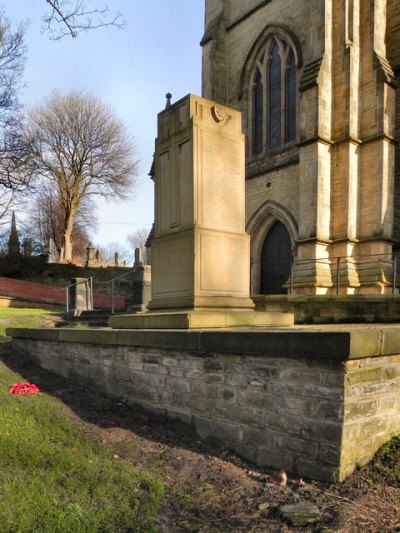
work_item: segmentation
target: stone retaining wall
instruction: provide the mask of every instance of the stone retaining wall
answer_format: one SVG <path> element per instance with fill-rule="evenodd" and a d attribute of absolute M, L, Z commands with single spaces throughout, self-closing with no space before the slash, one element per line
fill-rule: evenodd
<path fill-rule="evenodd" d="M 294 313 L 296 324 L 319 324 L 390 323 L 400 323 L 400 297 L 398 293 L 394 295 L 327 295 L 307 296 L 285 295 L 252 295 L 257 311 L 272 312 L 289 312 Z"/>
<path fill-rule="evenodd" d="M 92 380 L 110 394 L 122 396 L 155 412 L 161 412 L 194 425 L 200 437 L 214 436 L 221 440 L 225 446 L 261 466 L 282 467 L 293 475 L 325 480 L 340 480 L 350 473 L 357 464 L 366 462 L 383 442 L 400 431 L 400 328 L 367 329 L 348 331 L 306 331 L 293 329 L 267 332 L 231 331 L 186 331 L 174 332 L 118 330 L 10 330 L 15 350 L 21 353 L 27 353 L 47 369 L 66 376 L 77 374 Z"/>

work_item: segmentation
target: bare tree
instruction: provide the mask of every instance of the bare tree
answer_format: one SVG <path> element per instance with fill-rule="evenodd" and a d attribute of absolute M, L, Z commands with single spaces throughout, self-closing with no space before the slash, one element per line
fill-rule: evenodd
<path fill-rule="evenodd" d="M 150 229 L 147 229 L 144 227 L 138 229 L 134 232 L 126 237 L 135 252 L 134 260 L 134 264 L 136 264 L 136 261 L 139 261 L 146 265 L 151 263 L 150 251 L 149 248 L 146 248 L 146 244 L 149 238 L 150 233 Z M 138 248 L 140 251 L 138 257 L 135 253 Z"/>
<path fill-rule="evenodd" d="M 150 230 L 144 227 L 143 227 L 136 230 L 131 234 L 127 236 L 127 239 L 130 244 L 133 248 L 133 249 L 140 248 L 144 248 L 150 232 Z"/>
<path fill-rule="evenodd" d="M 25 63 L 26 48 L 24 41 L 25 25 L 21 23 L 14 28 L 0 8 L 0 185 L 15 192 L 25 188 L 27 181 L 27 176 L 22 171 L 26 156 L 26 150 L 20 134 L 20 118 L 18 112 L 20 106 L 18 98 L 19 92 L 23 85 L 22 76 Z"/>
<path fill-rule="evenodd" d="M 75 37 L 83 31 L 111 26 L 120 29 L 124 29 L 126 24 L 123 16 L 120 12 L 114 13 L 110 12 L 107 6 L 99 8 L 89 6 L 91 0 L 45 0 L 50 7 L 50 11 L 45 14 L 43 18 L 43 30 L 49 33 L 52 40 L 59 40 L 68 35 Z"/>
<path fill-rule="evenodd" d="M 123 266 L 130 263 L 132 259 L 127 249 L 117 242 L 113 242 L 106 245 L 96 245 L 94 246 L 99 255 L 100 264 L 104 266 L 112 266 L 116 265 Z"/>
<path fill-rule="evenodd" d="M 60 199 L 57 195 L 57 191 L 52 190 L 49 186 L 44 186 L 34 192 L 34 199 L 30 204 L 28 222 L 27 226 L 29 227 L 28 236 L 34 241 L 39 244 L 42 250 L 53 250 L 59 258 L 62 251 L 63 233 L 65 225 L 65 213 Z M 75 218 L 72 235 L 72 258 L 74 262 L 86 260 L 86 249 L 90 239 L 89 230 L 95 230 L 96 226 L 94 211 L 94 207 L 88 198 L 84 198 L 79 207 Z"/>
<path fill-rule="evenodd" d="M 42 105 L 32 109 L 27 118 L 25 136 L 30 158 L 27 165 L 32 175 L 40 176 L 54 192 L 59 201 L 63 214 L 63 223 L 62 240 L 60 247 L 60 262 L 69 262 L 72 258 L 72 243 L 74 226 L 79 209 L 85 199 L 98 195 L 107 197 L 125 199 L 133 186 L 138 164 L 135 156 L 133 144 L 129 137 L 123 124 L 110 109 L 94 96 L 80 92 L 73 92 L 64 96 L 55 91 Z"/>
<path fill-rule="evenodd" d="M 9 225 L 10 221 L 10 211 L 18 205 L 19 209 L 23 206 L 24 199 L 17 195 L 17 192 L 14 190 L 6 188 L 0 188 L 0 226 Z"/>
<path fill-rule="evenodd" d="M 4 127 L 15 122 L 14 114 L 19 107 L 18 95 L 22 85 L 22 77 L 25 61 L 26 48 L 24 42 L 25 25 L 21 23 L 14 29 L 2 10 L 0 8 L 0 126 Z"/>

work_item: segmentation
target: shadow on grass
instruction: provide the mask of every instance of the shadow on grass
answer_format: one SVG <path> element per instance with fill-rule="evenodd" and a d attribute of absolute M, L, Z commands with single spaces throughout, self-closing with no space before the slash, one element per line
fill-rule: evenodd
<path fill-rule="evenodd" d="M 179 447 L 202 454 L 213 455 L 219 455 L 223 449 L 216 439 L 208 439 L 201 441 L 193 426 L 177 420 L 172 420 L 166 416 L 154 414 L 137 405 L 130 404 L 123 398 L 113 397 L 105 394 L 91 381 L 79 376 L 75 376 L 66 378 L 46 370 L 30 360 L 29 356 L 23 356 L 12 353 L 8 356 L 0 355 L 0 360 L 11 370 L 21 375 L 24 381 L 28 381 L 37 385 L 42 393 L 59 398 L 66 405 L 82 420 L 103 429 L 113 428 L 117 427 L 131 431 L 140 436 L 149 440 L 162 443 L 172 447 Z"/>

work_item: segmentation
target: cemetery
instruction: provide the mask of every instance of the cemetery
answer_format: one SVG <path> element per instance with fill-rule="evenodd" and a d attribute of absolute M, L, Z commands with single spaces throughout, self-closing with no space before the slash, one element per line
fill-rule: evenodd
<path fill-rule="evenodd" d="M 149 4 L 151 24 L 159 18 L 172 35 L 169 42 L 143 25 L 159 58 L 166 58 L 167 72 L 156 62 L 141 75 L 137 40 L 97 41 L 99 57 L 90 57 L 84 72 L 74 66 L 82 87 L 96 82 L 91 63 L 101 62 L 101 83 L 122 109 L 135 109 L 138 133 L 144 136 L 152 118 L 157 119 L 153 161 L 145 182 L 154 189 L 154 220 L 130 224 L 153 229 L 136 245 L 134 264 L 127 264 L 125 253 L 91 240 L 97 224 L 123 224 L 99 202 L 100 218 L 94 211 L 98 200 L 128 200 L 140 175 L 135 141 L 113 110 L 96 96 L 75 88 L 65 95 L 55 90 L 20 121 L 16 120 L 28 25 L 15 26 L 1 13 L 2 48 L 10 37 L 10 72 L 2 78 L 11 93 L 3 92 L 3 202 L 12 214 L 8 249 L 3 237 L 0 258 L 0 380 L 2 384 L 0 518 L 4 530 L 77 531 L 295 531 L 400 531 L 399 511 L 400 393 L 400 13 L 399 0 L 204 0 L 201 96 L 190 93 L 174 101 L 168 91 L 165 107 L 154 117 L 155 92 L 171 76 L 174 44 L 186 42 L 188 29 L 171 6 Z M 82 2 L 48 2 L 42 30 L 56 41 L 105 26 L 125 28 L 124 15 Z M 28 199 L 24 241 L 20 243 L 13 203 L 20 193 Z M 134 22 L 141 24 L 143 7 L 125 6 Z M 130 55 L 116 77 L 112 65 L 123 57 L 121 45 Z M 176 79 L 181 80 L 192 65 L 186 60 Z M 56 63 L 68 71 L 61 46 Z M 135 90 L 128 83 L 135 58 Z M 85 58 L 86 46 L 81 45 L 79 61 Z"/>
<path fill-rule="evenodd" d="M 330 481 L 343 480 L 359 464 L 366 463 L 383 443 L 400 432 L 400 331 L 397 326 L 295 326 L 293 313 L 257 311 L 250 297 L 248 282 L 248 238 L 244 231 L 244 176 L 243 143 L 239 115 L 236 111 L 199 97 L 188 95 L 159 114 L 156 147 L 155 206 L 155 236 L 152 242 L 152 296 L 147 311 L 113 315 L 108 328 L 73 330 L 65 328 L 51 329 L 9 330 L 16 353 L 28 355 L 47 369 L 65 376 L 81 375 L 92 380 L 110 394 L 121 395 L 132 403 L 192 424 L 201 437 L 216 437 L 229 449 L 261 466 L 280 467 L 295 475 Z M 229 188 L 229 195 L 216 195 L 215 185 Z M 231 160 L 233 153 L 237 160 L 233 168 L 224 158 L 225 149 Z M 216 256 L 219 260 L 219 269 L 215 268 Z"/>

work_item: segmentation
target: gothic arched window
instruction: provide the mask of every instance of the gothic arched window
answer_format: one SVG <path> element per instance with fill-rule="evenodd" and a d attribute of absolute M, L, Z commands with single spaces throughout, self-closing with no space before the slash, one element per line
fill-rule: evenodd
<path fill-rule="evenodd" d="M 253 150 L 255 154 L 260 154 L 263 150 L 263 110 L 264 106 L 263 105 L 264 91 L 263 87 L 262 76 L 259 70 L 257 70 L 254 83 L 252 99 L 252 114 L 254 118 L 253 121 Z"/>
<path fill-rule="evenodd" d="M 271 35 L 260 50 L 256 58 L 250 80 L 251 85 L 249 114 L 251 155 L 258 155 L 296 140 L 296 117 L 297 95 L 296 56 L 292 47 L 288 42 L 279 36 Z"/>

